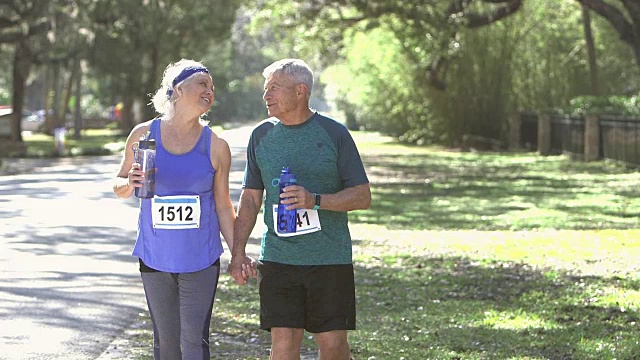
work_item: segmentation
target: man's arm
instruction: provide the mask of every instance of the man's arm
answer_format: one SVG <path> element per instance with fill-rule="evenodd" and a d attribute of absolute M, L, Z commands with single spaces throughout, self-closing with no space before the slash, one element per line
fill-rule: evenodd
<path fill-rule="evenodd" d="M 371 193 L 369 183 L 358 185 L 344 189 L 334 194 L 321 194 L 321 204 L 320 209 L 344 212 L 355 210 L 364 210 L 369 208 L 371 203 Z"/>
<path fill-rule="evenodd" d="M 240 198 L 237 217 L 234 226 L 234 237 L 232 253 L 232 257 L 228 269 L 228 271 L 235 280 L 237 284 L 246 284 L 249 274 L 246 270 L 249 270 L 245 261 L 247 259 L 246 254 L 246 245 L 249 237 L 255 225 L 257 217 L 262 204 L 263 190 L 249 189 L 245 188 L 242 192 Z M 245 272 L 243 275 L 243 264 Z"/>
<path fill-rule="evenodd" d="M 320 194 L 321 198 L 320 209 L 333 211 L 346 212 L 354 210 L 364 210 L 369 208 L 371 203 L 371 198 L 370 185 L 367 183 L 347 188 L 333 194 Z M 307 191 L 303 186 L 293 185 L 285 188 L 281 198 L 288 198 L 281 203 L 285 204 L 289 204 L 293 205 L 290 209 L 304 208 L 309 209 L 313 209 L 315 201 L 314 194 Z"/>

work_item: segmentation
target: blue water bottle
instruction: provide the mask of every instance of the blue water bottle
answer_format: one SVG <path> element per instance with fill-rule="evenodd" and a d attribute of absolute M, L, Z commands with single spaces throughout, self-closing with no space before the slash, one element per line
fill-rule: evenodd
<path fill-rule="evenodd" d="M 297 210 L 295 209 L 287 210 L 286 207 L 290 205 L 281 204 L 284 198 L 280 198 L 277 210 L 277 224 L 279 233 L 296 233 Z M 284 167 L 281 171 L 279 182 L 279 193 L 282 194 L 285 187 L 297 184 L 296 175 L 291 173 L 290 167 Z"/>
<path fill-rule="evenodd" d="M 155 194 L 155 164 L 156 144 L 154 139 L 141 139 L 138 144 L 138 148 L 134 149 L 136 161 L 140 164 L 141 169 L 144 173 L 144 179 L 142 183 L 142 187 L 135 187 L 135 196 L 142 198 L 153 198 Z"/>

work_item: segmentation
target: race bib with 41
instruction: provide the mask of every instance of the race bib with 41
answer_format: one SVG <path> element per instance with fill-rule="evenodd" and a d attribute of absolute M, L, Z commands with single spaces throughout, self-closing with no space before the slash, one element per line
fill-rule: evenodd
<path fill-rule="evenodd" d="M 288 237 L 311 233 L 321 230 L 321 227 L 317 210 L 307 209 L 297 209 L 296 222 L 296 233 L 280 233 L 278 229 L 278 224 L 277 203 L 273 208 L 274 230 L 278 236 L 283 237 Z"/>
<path fill-rule="evenodd" d="M 159 197 L 157 196 L 152 199 L 152 221 L 154 229 L 188 229 L 199 228 L 200 222 L 200 217 L 201 209 L 199 196 L 195 195 L 185 195 L 181 196 L 167 196 Z"/>

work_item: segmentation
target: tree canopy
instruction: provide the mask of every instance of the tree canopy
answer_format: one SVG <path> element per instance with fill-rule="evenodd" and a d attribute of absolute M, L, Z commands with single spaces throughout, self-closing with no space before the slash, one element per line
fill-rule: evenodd
<path fill-rule="evenodd" d="M 457 145 L 468 135 L 499 139 L 507 134 L 509 114 L 518 109 L 542 110 L 566 106 L 572 98 L 582 95 L 591 88 L 580 3 L 549 0 L 506 1 L 502 0 L 396 1 L 323 0 L 280 4 L 274 0 L 266 0 L 254 20 L 255 28 L 263 31 L 268 28 L 291 47 L 329 70 L 330 80 L 338 87 L 337 101 L 361 126 L 381 130 L 412 142 L 435 142 Z M 603 94 L 620 93 L 624 88 L 635 87 L 638 69 L 629 69 L 628 50 L 618 41 L 612 41 L 612 29 L 599 17 L 594 20 L 597 60 L 603 80 Z M 631 1 L 620 1 L 616 10 L 624 11 L 622 4 L 633 5 Z"/>
<path fill-rule="evenodd" d="M 638 65 L 640 67 L 640 3 L 636 0 L 620 0 L 608 2 L 601 0 L 576 0 L 597 13 L 608 21 L 619 35 L 621 40 L 632 48 Z"/>
<path fill-rule="evenodd" d="M 74 100 L 71 91 L 72 79 L 85 76 L 83 102 L 104 106 L 123 102 L 123 131 L 154 115 L 148 97 L 157 89 L 164 66 L 183 57 L 198 59 L 209 65 L 216 84 L 216 100 L 211 118 L 254 118 L 265 114 L 260 95 L 262 88 L 261 69 L 276 58 L 301 57 L 308 61 L 321 77 L 313 96 L 325 97 L 345 112 L 351 126 L 380 130 L 410 142 L 458 145 L 469 135 L 500 139 L 507 133 L 510 112 L 524 109 L 543 110 L 567 106 L 572 99 L 589 93 L 594 78 L 599 78 L 599 91 L 603 96 L 635 93 L 640 87 L 639 2 L 630 0 L 425 0 L 322 0 L 283 2 L 268 0 L 259 2 L 191 0 L 11 0 L 0 3 L 0 53 L 13 57 L 13 76 L 0 75 L 0 88 L 12 78 L 14 108 L 25 95 L 19 85 L 32 78 L 42 79 L 52 107 L 68 107 Z M 592 15 L 588 30 L 582 26 L 586 8 Z M 0 102 L 8 94 L 0 90 Z"/>

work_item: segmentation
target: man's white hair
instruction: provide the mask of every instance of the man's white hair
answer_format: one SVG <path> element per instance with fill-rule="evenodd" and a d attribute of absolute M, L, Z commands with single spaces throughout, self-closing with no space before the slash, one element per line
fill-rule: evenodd
<path fill-rule="evenodd" d="M 262 75 L 266 79 L 277 73 L 286 75 L 293 80 L 296 84 L 301 83 L 305 84 L 308 89 L 308 93 L 310 96 L 314 83 L 313 72 L 307 63 L 300 59 L 282 59 L 271 64 L 264 69 Z"/>

